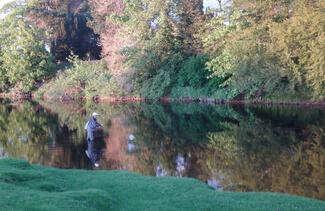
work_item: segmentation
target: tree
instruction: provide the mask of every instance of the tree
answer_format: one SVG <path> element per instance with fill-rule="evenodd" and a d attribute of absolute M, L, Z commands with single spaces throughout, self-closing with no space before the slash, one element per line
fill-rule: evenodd
<path fill-rule="evenodd" d="M 133 45 L 133 40 L 132 36 L 127 33 L 127 27 L 120 22 L 125 18 L 124 12 L 125 10 L 125 4 L 123 0 L 89 0 L 88 2 L 90 7 L 92 19 L 89 24 L 100 36 L 100 44 L 102 48 L 101 56 L 104 58 L 108 66 L 108 68 L 111 74 L 117 82 L 120 89 L 124 90 L 127 92 L 131 92 L 131 87 L 128 81 L 132 75 L 132 71 L 125 63 L 125 55 L 122 54 L 123 48 Z"/>
<path fill-rule="evenodd" d="M 226 98 L 244 97 L 248 98 L 267 97 L 293 97 L 323 99 L 325 88 L 324 62 L 322 50 L 324 46 L 323 41 L 324 27 L 317 27 L 324 24 L 324 19 L 321 13 L 321 1 L 303 1 L 295 2 L 283 0 L 273 1 L 252 1 L 239 0 L 234 2 L 232 10 L 226 14 L 219 13 L 207 22 L 203 27 L 201 37 L 205 48 L 205 52 L 211 56 L 208 67 L 211 72 L 211 77 L 226 77 L 227 79 L 222 85 L 216 88 L 216 97 Z"/>
<path fill-rule="evenodd" d="M 202 49 L 201 42 L 194 36 L 199 28 L 199 26 L 203 23 L 204 19 L 203 6 L 203 0 L 181 0 L 177 2 L 177 15 L 179 19 L 177 23 L 177 27 L 179 31 L 179 35 L 182 42 L 183 47 L 186 53 L 193 55 L 200 53 Z"/>
<path fill-rule="evenodd" d="M 141 95 L 151 98 L 157 98 L 163 95 L 169 94 L 171 86 L 176 82 L 176 75 L 179 70 L 184 58 L 197 53 L 199 48 L 193 35 L 196 24 L 203 14 L 203 10 L 202 1 L 195 0 L 191 1 L 184 1 L 174 0 L 166 1 L 160 0 L 152 1 L 143 0 L 139 1 L 127 1 L 125 11 L 126 20 L 121 23 L 128 27 L 129 33 L 133 35 L 135 39 L 134 45 L 124 50 L 129 65 L 135 70 L 135 85 Z M 162 78 L 165 82 L 161 83 Z"/>
<path fill-rule="evenodd" d="M 14 12 L 6 16 L 0 23 L 0 47 L 1 51 L 0 58 L 0 69 L 1 73 L 0 82 L 0 89 L 3 91 L 9 88 L 14 87 L 23 91 L 29 91 L 32 89 L 36 82 L 43 79 L 52 72 L 52 63 L 50 54 L 46 51 L 43 40 L 44 36 L 43 32 L 37 29 L 33 26 L 20 14 Z"/>
<path fill-rule="evenodd" d="M 94 33 L 93 29 L 88 26 L 88 21 L 92 19 L 89 6 L 87 0 L 45 0 L 43 1 L 37 1 L 32 5 L 29 6 L 26 16 L 36 26 L 43 29 L 47 32 L 47 41 L 51 48 L 51 52 L 56 61 L 66 61 L 71 52 L 85 60 L 94 59 L 99 59 L 100 57 L 101 48 L 98 44 L 99 38 L 98 34 Z"/>

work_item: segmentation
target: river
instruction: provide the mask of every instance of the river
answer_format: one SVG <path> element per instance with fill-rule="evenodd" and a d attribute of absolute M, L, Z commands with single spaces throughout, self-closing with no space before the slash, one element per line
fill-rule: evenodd
<path fill-rule="evenodd" d="M 249 107 L 239 106 L 188 104 L 98 104 L 86 103 L 64 104 L 49 102 L 13 102 L 2 100 L 0 104 L 0 157 L 12 157 L 27 160 L 32 163 L 62 168 L 88 169 L 93 170 L 103 169 L 116 170 L 126 170 L 152 176 L 165 176 L 188 177 L 199 179 L 218 191 L 247 191 L 280 192 L 325 200 L 325 108 L 317 108 L 254 106 Z M 99 120 L 104 126 L 104 137 L 95 144 L 100 157 L 98 169 L 93 166 L 86 155 L 87 144 L 85 136 L 84 125 L 93 111 L 100 113 Z"/>

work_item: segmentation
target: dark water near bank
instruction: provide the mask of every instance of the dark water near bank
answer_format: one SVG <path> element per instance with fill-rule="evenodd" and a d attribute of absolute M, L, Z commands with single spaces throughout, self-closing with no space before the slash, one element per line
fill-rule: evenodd
<path fill-rule="evenodd" d="M 66 105 L 51 103 L 45 103 L 39 104 L 30 102 L 20 103 L 2 102 L 0 104 L 0 157 L 13 157 L 26 159 L 32 163 L 63 168 L 98 169 L 119 169 L 137 172 L 145 175 L 191 177 L 204 181 L 217 190 L 238 191 L 262 191 L 281 192 L 321 199 L 325 200 L 325 109 L 315 108 L 269 107 L 240 107 L 193 105 L 130 104 L 126 105 L 100 105 L 88 104 L 84 105 L 72 104 Z M 99 120 L 104 126 L 104 138 L 98 143 L 98 148 L 101 152 L 100 167 L 96 168 L 91 165 L 85 153 L 86 146 L 84 127 L 86 120 L 94 110 L 101 114 Z M 135 137 L 134 141 L 129 140 L 130 135 Z"/>

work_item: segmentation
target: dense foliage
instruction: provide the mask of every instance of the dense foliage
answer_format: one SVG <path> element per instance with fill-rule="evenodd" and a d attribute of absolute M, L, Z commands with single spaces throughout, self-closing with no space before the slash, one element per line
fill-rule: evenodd
<path fill-rule="evenodd" d="M 3 91 L 13 87 L 23 91 L 29 91 L 33 88 L 35 84 L 43 79 L 51 73 L 53 67 L 50 54 L 46 51 L 44 41 L 44 33 L 29 23 L 23 15 L 25 11 L 21 10 L 17 10 L 12 12 L 0 21 L 0 90 Z"/>
<path fill-rule="evenodd" d="M 100 58 L 100 54 L 101 48 L 98 44 L 99 36 L 94 33 L 93 29 L 88 26 L 87 25 L 88 20 L 91 19 L 90 9 L 87 0 L 34 0 L 34 4 L 27 8 L 27 17 L 33 24 L 47 32 L 47 42 L 50 46 L 51 52 L 56 62 L 65 61 L 70 54 L 72 52 L 81 58 L 86 60 L 89 59 L 95 60 Z"/>
<path fill-rule="evenodd" d="M 97 95 L 108 96 L 123 94 L 117 88 L 115 80 L 111 76 L 107 69 L 106 63 L 102 60 L 96 61 L 83 61 L 78 58 L 78 56 L 72 55 L 67 59 L 73 64 L 69 68 L 62 70 L 58 72 L 55 79 L 45 84 L 36 91 L 36 96 L 40 97 L 44 96 L 48 98 L 60 98 L 63 100 L 77 100 L 83 97 L 92 97 Z"/>
<path fill-rule="evenodd" d="M 135 44 L 125 49 L 124 53 L 126 54 L 128 64 L 134 69 L 135 85 L 136 92 L 145 97 L 152 98 L 156 98 L 170 94 L 172 87 L 179 89 L 187 84 L 178 84 L 178 81 L 184 81 L 184 74 L 196 74 L 195 65 L 200 69 L 204 68 L 199 61 L 195 60 L 194 56 L 198 50 L 194 40 L 192 32 L 196 22 L 200 20 L 203 15 L 203 8 L 201 0 L 191 1 L 165 1 L 160 0 L 156 1 L 130 1 L 126 2 L 125 17 L 126 21 L 120 23 L 126 25 L 134 36 Z M 201 76 L 194 76 L 204 78 L 204 74 Z M 195 88 L 189 87 L 190 88 L 196 92 Z M 188 59 L 194 61 L 184 61 Z M 185 62 L 186 67 L 183 67 Z M 188 71 L 195 71 L 191 73 Z"/>
<path fill-rule="evenodd" d="M 324 28 L 319 26 L 324 25 L 325 19 L 321 9 L 324 4 L 320 1 L 307 1 L 258 1 L 254 4 L 250 4 L 244 1 L 234 1 L 234 7 L 231 12 L 219 14 L 208 21 L 203 28 L 203 41 L 205 48 L 205 52 L 211 55 L 211 60 L 206 64 L 214 77 L 228 77 L 217 92 L 220 97 L 232 98 L 241 95 L 248 97 L 258 97 L 274 95 L 280 97 L 298 94 L 300 98 L 311 97 L 318 99 L 323 98 L 325 89 L 324 58 Z"/>
<path fill-rule="evenodd" d="M 154 98 L 171 95 L 175 97 L 190 96 L 194 97 L 211 96 L 218 98 L 278 98 L 323 99 L 325 86 L 324 61 L 324 27 L 318 27 L 324 25 L 325 19 L 322 10 L 325 4 L 320 1 L 258 1 L 254 2 L 241 0 L 233 1 L 219 1 L 219 8 L 203 12 L 203 1 L 126 1 L 124 13 L 117 18 L 120 24 L 129 29 L 129 36 L 134 35 L 134 44 L 130 46 L 125 46 L 123 53 L 126 57 L 129 65 L 134 69 L 135 91 L 145 97 Z M 205 63 L 199 60 L 205 57 Z"/>
<path fill-rule="evenodd" d="M 44 37 L 40 37 L 39 32 L 33 25 L 46 30 L 45 40 L 50 43 L 51 53 L 56 59 L 64 61 L 71 51 L 82 59 L 98 59 L 98 53 L 101 49 L 101 56 L 106 62 L 107 70 L 122 92 L 154 99 L 164 96 L 181 97 L 212 97 L 220 99 L 308 99 L 323 100 L 325 95 L 325 63 L 324 42 L 325 26 L 324 1 L 304 0 L 297 1 L 281 0 L 252 1 L 246 0 L 231 0 L 216 1 L 212 8 L 204 7 L 204 0 L 153 0 L 121 0 L 115 1 L 109 0 L 35 1 L 27 6 L 16 4 L 16 10 L 21 11 L 23 7 L 26 11 L 19 16 L 8 16 L 0 21 L 4 29 L 1 36 L 9 37 L 1 43 L 1 80 L 2 88 L 21 80 L 29 84 L 43 77 L 48 69 L 47 54 L 42 49 Z M 37 54 L 30 53 L 20 54 L 5 47 L 14 45 L 9 40 L 15 40 L 20 32 L 27 44 L 28 51 L 38 51 Z M 8 27 L 8 18 L 14 18 L 12 28 Z M 27 90 L 31 88 L 24 83 L 19 86 Z M 19 33 L 12 30 L 19 25 Z"/>

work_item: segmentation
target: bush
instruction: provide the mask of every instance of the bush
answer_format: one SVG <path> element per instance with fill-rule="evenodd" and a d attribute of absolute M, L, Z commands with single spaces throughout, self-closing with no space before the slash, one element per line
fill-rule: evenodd
<path fill-rule="evenodd" d="M 139 87 L 140 93 L 141 96 L 152 99 L 158 99 L 159 97 L 166 96 L 170 93 L 171 88 L 175 83 L 175 76 L 181 66 L 183 59 L 183 55 L 179 53 L 175 53 L 164 60 L 164 62 L 161 62 L 157 68 L 158 69 L 151 69 L 150 71 L 146 71 L 144 75 L 139 71 L 136 75 L 137 79 L 136 83 L 136 87 Z"/>
<path fill-rule="evenodd" d="M 170 94 L 171 96 L 176 98 L 185 97 L 191 97 L 195 98 L 212 96 L 212 94 L 219 86 L 223 81 L 223 79 L 217 77 L 209 78 L 209 72 L 206 68 L 206 62 L 208 61 L 208 57 L 204 55 L 198 56 L 192 56 L 188 58 L 181 64 L 181 68 L 177 74 L 176 84 L 173 87 Z"/>
<path fill-rule="evenodd" d="M 324 27 L 318 27 L 324 25 L 325 20 L 321 14 L 320 5 L 319 1 L 298 1 L 292 4 L 287 1 L 275 3 L 265 1 L 261 1 L 255 4 L 252 4 L 245 9 L 234 6 L 234 12 L 223 16 L 217 16 L 207 21 L 203 28 L 203 32 L 202 41 L 206 51 L 212 58 L 206 63 L 209 69 L 212 77 L 229 77 L 215 95 L 227 97 L 228 98 L 243 97 L 248 98 L 270 98 L 270 97 L 290 99 L 295 96 L 299 99 L 312 98 L 320 100 L 324 99 L 325 87 L 324 64 L 324 46 L 323 42 Z M 267 13 L 273 8 L 283 8 L 278 10 L 271 14 Z M 288 15 L 288 10 L 285 8 L 291 8 L 292 14 Z M 249 15 L 257 12 L 254 16 Z M 228 20 L 226 25 L 224 19 Z M 259 18 L 253 18 L 259 16 Z"/>
<path fill-rule="evenodd" d="M 171 82 L 171 78 L 170 74 L 167 70 L 161 69 L 158 72 L 158 74 L 152 78 L 144 82 L 140 91 L 144 97 L 146 97 L 150 99 L 156 99 L 164 95 L 165 94 L 165 90 L 170 86 Z"/>
<path fill-rule="evenodd" d="M 96 61 L 83 61 L 79 60 L 77 56 L 70 57 L 70 61 L 73 64 L 71 68 L 58 72 L 56 77 L 51 81 L 47 84 L 40 88 L 37 92 L 37 96 L 40 97 L 44 95 L 55 98 L 66 96 L 70 98 L 77 99 L 81 97 L 90 97 L 98 95 L 101 96 L 114 96 L 119 94 L 116 83 L 111 76 L 104 60 Z"/>
<path fill-rule="evenodd" d="M 34 88 L 35 84 L 45 78 L 52 73 L 52 69 L 53 65 L 51 55 L 45 50 L 44 43 L 42 40 L 44 35 L 43 32 L 33 27 L 23 18 L 17 15 L 18 16 L 13 15 L 9 15 L 0 22 L 0 91 L 6 91 L 11 88 L 15 87 L 20 91 L 30 91 Z"/>
<path fill-rule="evenodd" d="M 199 88 L 204 86 L 207 82 L 208 73 L 205 68 L 205 64 L 207 60 L 207 56 L 192 56 L 187 59 L 182 63 L 181 68 L 177 75 L 177 85 L 180 86 L 185 86 L 183 87 L 189 86 L 195 88 Z"/>
<path fill-rule="evenodd" d="M 174 86 L 170 94 L 171 96 L 171 97 L 175 98 L 190 97 L 194 98 L 207 97 L 209 92 L 207 88 L 203 88 L 197 89 L 189 86 L 185 87 L 180 86 L 176 86 L 175 88 Z"/>

